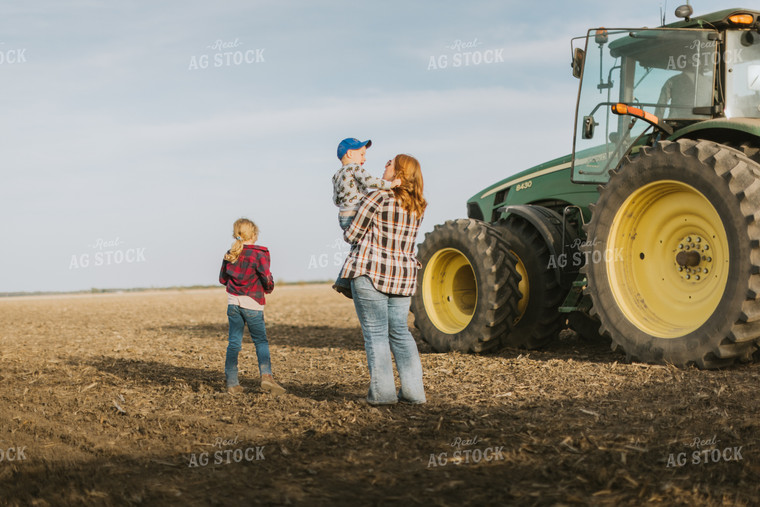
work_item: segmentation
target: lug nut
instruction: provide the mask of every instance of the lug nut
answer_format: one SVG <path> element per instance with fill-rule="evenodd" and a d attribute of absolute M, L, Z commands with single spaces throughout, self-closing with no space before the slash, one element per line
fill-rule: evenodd
<path fill-rule="evenodd" d="M 712 258 L 711 257 L 707 257 L 707 262 L 712 262 Z"/>
<path fill-rule="evenodd" d="M 684 247 L 684 245 L 683 244 L 679 244 L 678 248 L 682 250 Z"/>
<path fill-rule="evenodd" d="M 700 280 L 700 276 L 698 275 L 696 275 L 695 278 L 696 280 Z"/>
<path fill-rule="evenodd" d="M 693 240 L 692 239 L 691 237 L 687 237 L 686 240 L 687 243 L 689 243 Z"/>
<path fill-rule="evenodd" d="M 685 277 L 687 280 L 690 279 L 690 275 L 688 273 Z"/>
<path fill-rule="evenodd" d="M 705 251 L 709 250 L 709 245 L 705 244 L 703 248 L 704 248 Z"/>
<path fill-rule="evenodd" d="M 697 243 L 701 243 L 701 237 L 697 237 L 696 240 Z"/>
<path fill-rule="evenodd" d="M 703 271 L 706 276 L 708 274 L 708 270 L 706 267 Z"/>

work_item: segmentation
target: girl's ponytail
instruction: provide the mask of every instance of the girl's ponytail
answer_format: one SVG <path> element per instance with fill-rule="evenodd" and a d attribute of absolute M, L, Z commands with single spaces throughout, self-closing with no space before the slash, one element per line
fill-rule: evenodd
<path fill-rule="evenodd" d="M 235 239 L 229 251 L 224 257 L 224 259 L 234 264 L 238 259 L 243 250 L 244 242 L 249 241 L 255 241 L 258 236 L 258 228 L 255 223 L 245 218 L 240 218 L 233 224 L 233 238 Z"/>

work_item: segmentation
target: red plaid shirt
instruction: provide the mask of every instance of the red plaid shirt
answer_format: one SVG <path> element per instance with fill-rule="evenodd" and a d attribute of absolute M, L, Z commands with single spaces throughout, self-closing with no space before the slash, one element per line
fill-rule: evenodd
<path fill-rule="evenodd" d="M 255 245 L 244 245 L 243 250 L 235 263 L 223 260 L 219 278 L 220 283 L 227 286 L 227 292 L 240 296 L 249 296 L 260 304 L 265 305 L 265 295 L 273 291 L 274 283 L 270 268 L 270 254 L 266 247 Z"/>
<path fill-rule="evenodd" d="M 345 240 L 354 245 L 343 266 L 340 276 L 344 278 L 353 278 L 366 275 L 371 279 L 376 289 L 383 293 L 407 296 L 413 295 L 416 289 L 417 275 L 420 264 L 415 256 L 415 247 L 417 232 L 423 216 L 409 213 L 398 205 L 393 192 L 388 190 L 378 190 L 365 197 L 351 225 L 344 233 Z"/>

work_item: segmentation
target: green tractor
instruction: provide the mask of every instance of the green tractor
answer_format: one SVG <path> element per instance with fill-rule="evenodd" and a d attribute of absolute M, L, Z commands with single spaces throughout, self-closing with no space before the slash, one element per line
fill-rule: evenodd
<path fill-rule="evenodd" d="M 467 202 L 467 218 L 438 224 L 419 247 L 419 288 L 412 302 L 415 324 L 425 341 L 437 351 L 483 352 L 506 346 L 536 348 L 554 339 L 566 324 L 583 335 L 605 335 L 632 360 L 716 368 L 751 356 L 760 340 L 760 11 L 735 8 L 693 18 L 690 5 L 676 9 L 680 21 L 657 28 L 594 29 L 571 42 L 573 75 L 580 79 L 572 154 L 518 173 L 479 192 Z"/>

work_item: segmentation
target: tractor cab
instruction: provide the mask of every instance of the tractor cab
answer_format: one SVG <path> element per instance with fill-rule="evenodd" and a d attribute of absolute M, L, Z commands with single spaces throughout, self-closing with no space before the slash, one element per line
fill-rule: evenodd
<path fill-rule="evenodd" d="M 625 156 L 637 147 L 657 140 L 682 137 L 683 133 L 695 130 L 695 124 L 716 120 L 715 129 L 726 128 L 725 122 L 739 119 L 760 122 L 760 12 L 744 10 L 723 11 L 692 19 L 688 17 L 691 13 L 682 6 L 684 21 L 653 29 L 591 29 L 586 36 L 573 40 L 573 72 L 581 81 L 577 104 L 572 169 L 573 182 L 604 183 L 609 180 L 609 171 L 616 168 Z"/>

